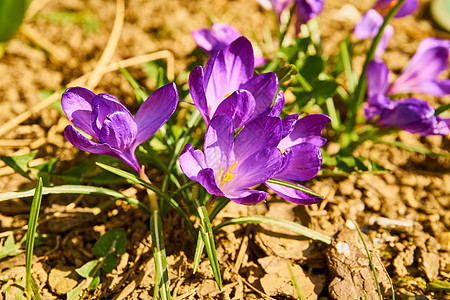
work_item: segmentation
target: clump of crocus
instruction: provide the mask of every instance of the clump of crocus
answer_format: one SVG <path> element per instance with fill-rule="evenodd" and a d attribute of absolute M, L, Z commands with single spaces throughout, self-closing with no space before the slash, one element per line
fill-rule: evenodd
<path fill-rule="evenodd" d="M 174 83 L 170 83 L 158 89 L 141 105 L 134 118 L 128 109 L 113 96 L 108 94 L 95 94 L 89 90 L 81 87 L 68 88 L 62 95 L 61 104 L 66 115 L 71 122 L 82 131 L 99 142 L 96 142 L 84 136 L 73 125 L 68 125 L 64 131 L 65 137 L 75 146 L 80 149 L 91 153 L 108 155 L 118 158 L 140 173 L 141 168 L 134 153 L 137 146 L 146 141 L 158 131 L 174 112 L 178 101 L 178 94 Z"/>
<path fill-rule="evenodd" d="M 361 19 L 356 25 L 354 29 L 354 33 L 359 40 L 363 40 L 369 38 L 374 38 L 378 32 L 383 22 L 386 15 L 398 2 L 398 0 L 378 0 L 372 9 L 370 9 L 365 13 Z M 385 28 L 382 38 L 377 47 L 375 55 L 376 58 L 380 58 L 386 48 L 389 41 L 392 37 L 394 33 L 394 29 L 392 25 L 388 24 Z M 407 16 L 413 13 L 418 7 L 418 0 L 406 0 L 396 13 L 394 18 L 399 18 Z"/>
<path fill-rule="evenodd" d="M 447 69 L 450 49 L 450 41 L 431 38 L 426 38 L 420 44 L 417 51 L 398 78 L 390 85 L 388 80 L 389 70 L 383 61 L 377 60 L 370 62 L 367 69 L 368 89 L 368 105 L 364 109 L 367 120 L 373 120 L 381 127 L 397 127 L 410 132 L 424 135 L 445 135 L 449 133 L 450 120 L 435 116 L 435 111 L 426 101 L 415 98 L 400 99 L 393 101 L 387 97 L 394 94 L 415 92 L 440 96 L 450 94 L 450 79 L 439 79 L 438 75 Z"/>
<path fill-rule="evenodd" d="M 223 114 L 213 118 L 208 127 L 205 135 L 204 152 L 193 149 L 191 143 L 186 146 L 179 159 L 181 169 L 191 179 L 198 182 L 212 195 L 226 197 L 239 204 L 252 205 L 264 200 L 267 196 L 267 192 L 252 189 L 252 187 L 265 183 L 282 197 L 297 204 L 311 204 L 323 199 L 292 188 L 272 183 L 266 183 L 270 178 L 277 178 L 291 182 L 307 180 L 315 176 L 319 170 L 322 158 L 318 145 L 322 146 L 325 140 L 319 136 L 325 124 L 329 122 L 329 117 L 322 115 L 311 115 L 298 120 L 298 115 L 292 116 L 282 120 L 278 117 L 260 117 L 251 121 L 235 136 L 234 122 L 231 116 Z"/>
<path fill-rule="evenodd" d="M 199 30 L 192 31 L 193 37 L 198 47 L 212 55 L 218 51 L 226 48 L 234 41 L 238 38 L 242 36 L 240 32 L 237 29 L 230 25 L 225 23 L 216 23 L 212 25 L 211 29 L 207 28 L 203 28 Z M 262 56 L 254 56 L 254 64 L 256 68 L 265 64 L 267 60 Z"/>
<path fill-rule="evenodd" d="M 273 107 L 272 103 L 277 93 L 278 85 L 278 79 L 275 73 L 271 72 L 253 76 L 254 70 L 254 57 L 251 43 L 244 37 L 240 37 L 229 45 L 226 49 L 220 50 L 209 59 L 204 69 L 200 66 L 195 67 L 190 73 L 189 82 L 190 92 L 195 105 L 199 110 L 207 126 L 215 116 L 222 114 L 232 115 L 235 123 L 235 128 L 241 127 L 250 120 L 260 116 L 270 116 L 278 115 L 284 105 L 284 94 L 280 92 Z"/>

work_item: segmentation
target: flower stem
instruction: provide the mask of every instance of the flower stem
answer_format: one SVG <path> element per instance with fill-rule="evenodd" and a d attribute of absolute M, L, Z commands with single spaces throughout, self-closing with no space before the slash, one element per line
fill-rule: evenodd
<path fill-rule="evenodd" d="M 157 194 L 153 191 L 147 188 L 146 187 L 147 196 L 148 194 L 150 204 L 149 207 L 151 212 L 158 211 L 159 209 L 158 199 Z M 150 180 L 146 174 L 145 173 L 145 169 L 143 165 L 140 174 L 140 178 L 144 181 L 148 182 L 148 183 L 152 184 Z"/>

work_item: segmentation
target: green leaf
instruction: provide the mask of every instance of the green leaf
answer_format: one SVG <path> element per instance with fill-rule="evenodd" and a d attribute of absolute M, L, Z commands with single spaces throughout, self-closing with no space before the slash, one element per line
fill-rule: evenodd
<path fill-rule="evenodd" d="M 443 290 L 447 292 L 450 292 L 450 282 L 446 281 L 433 280 L 427 283 L 427 289 L 434 290 Z"/>
<path fill-rule="evenodd" d="M 152 243 L 153 253 L 155 261 L 155 267 L 158 280 L 155 282 L 159 281 L 159 285 L 154 284 L 159 287 L 160 296 L 162 300 L 171 299 L 170 292 L 170 283 L 168 275 L 165 246 L 164 245 L 164 241 L 162 223 L 159 211 L 155 210 L 152 214 L 150 221 L 150 228 L 152 239 Z"/>
<path fill-rule="evenodd" d="M 103 235 L 100 238 L 94 245 L 92 250 L 94 254 L 100 257 L 105 257 L 111 254 L 123 254 L 126 250 L 126 236 L 125 232 L 122 228 L 113 229 L 108 231 Z"/>
<path fill-rule="evenodd" d="M 94 194 L 108 196 L 118 199 L 124 200 L 133 205 L 136 205 L 150 213 L 150 210 L 142 203 L 138 200 L 133 198 L 127 197 L 119 192 L 112 190 L 104 188 L 92 186 L 70 185 L 61 185 L 63 186 L 47 187 L 43 187 L 42 192 L 43 195 L 50 194 Z M 35 189 L 28 190 L 15 192 L 8 192 L 0 194 L 0 202 L 12 199 L 18 198 L 31 197 L 34 193 Z"/>
<path fill-rule="evenodd" d="M 194 255 L 193 269 L 193 273 L 195 274 L 197 270 L 200 263 L 204 248 L 205 245 L 201 234 L 199 234 L 197 239 L 197 243 L 196 248 Z"/>
<path fill-rule="evenodd" d="M 19 28 L 23 20 L 27 6 L 27 0 L 0 0 L 0 43 L 5 42 L 11 38 L 15 34 Z"/>
<path fill-rule="evenodd" d="M 307 81 L 311 81 L 312 79 L 317 78 L 324 68 L 325 67 L 325 63 L 323 59 L 320 55 L 314 55 L 312 56 L 307 56 L 304 60 L 301 65 L 298 66 L 298 70 Z"/>
<path fill-rule="evenodd" d="M 1 259 L 7 256 L 15 256 L 23 252 L 24 251 L 20 250 L 22 243 L 18 242 L 17 245 L 14 240 L 14 236 L 12 234 L 7 237 L 7 238 L 2 246 L 0 246 L 0 259 Z"/>
<path fill-rule="evenodd" d="M 84 278 L 94 277 L 98 271 L 98 269 L 96 268 L 99 263 L 99 260 L 93 260 L 86 263 L 81 267 L 75 270 L 77 274 Z"/>
<path fill-rule="evenodd" d="M 291 279 L 296 290 L 298 296 L 300 300 L 304 300 L 306 299 L 303 294 L 301 290 L 296 277 L 290 264 L 291 263 L 287 263 L 287 267 L 288 267 Z"/>
<path fill-rule="evenodd" d="M 324 197 L 302 186 L 297 185 L 289 182 L 278 179 L 275 179 L 273 178 L 266 181 L 269 183 L 275 184 L 279 185 L 284 186 L 298 190 L 314 196 L 324 198 Z"/>
<path fill-rule="evenodd" d="M 210 261 L 211 267 L 216 281 L 220 290 L 222 289 L 222 282 L 220 269 L 218 260 L 214 241 L 214 237 L 212 229 L 207 211 L 205 206 L 201 204 L 197 198 L 194 201 L 197 207 L 197 212 L 200 220 L 200 224 L 199 228 L 202 238 L 204 242 L 207 254 Z"/>
<path fill-rule="evenodd" d="M 31 291 L 32 279 L 31 269 L 32 265 L 32 259 L 34 248 L 35 237 L 38 219 L 39 213 L 42 197 L 42 191 L 43 185 L 42 180 L 40 177 L 36 188 L 31 206 L 30 214 L 28 224 L 27 236 L 26 243 L 26 291 L 27 295 L 31 295 L 30 292 Z"/>
<path fill-rule="evenodd" d="M 298 70 L 296 66 L 292 64 L 290 64 L 285 66 L 284 66 L 275 70 L 275 74 L 276 74 L 279 80 L 280 85 L 281 84 L 290 79 L 291 75 L 294 75 L 298 73 Z"/>
<path fill-rule="evenodd" d="M 100 282 L 100 276 L 98 275 L 94 277 L 88 287 L 88 289 L 94 290 L 97 289 L 98 286 Z"/>
<path fill-rule="evenodd" d="M 112 272 L 114 268 L 116 268 L 119 262 L 119 259 L 116 253 L 112 253 L 108 255 L 104 258 L 104 259 L 101 266 L 103 270 L 107 273 L 111 273 Z"/>
<path fill-rule="evenodd" d="M 82 288 L 82 284 L 80 284 L 73 289 L 67 293 L 67 300 L 78 300 L 82 298 L 82 297 L 81 293 L 83 289 Z"/>
<path fill-rule="evenodd" d="M 450 109 L 450 103 L 448 103 L 448 104 L 440 106 L 440 107 L 435 110 L 435 114 L 433 115 L 437 116 L 441 114 L 449 109 Z"/>
<path fill-rule="evenodd" d="M 14 169 L 17 172 L 26 178 L 31 180 L 30 176 L 28 174 L 29 167 L 28 166 L 29 162 L 36 156 L 37 152 L 37 150 L 36 150 L 26 154 L 18 156 L 0 156 L 0 159 L 7 165 Z"/>
<path fill-rule="evenodd" d="M 265 216 L 249 216 L 247 217 L 241 217 L 229 219 L 214 227 L 214 231 L 215 231 L 225 226 L 239 224 L 253 223 L 255 224 L 264 223 L 262 224 L 274 225 L 282 228 L 287 229 L 304 236 L 310 238 L 314 240 L 320 241 L 326 244 L 331 244 L 331 237 L 296 223 Z"/>
<path fill-rule="evenodd" d="M 375 139 L 374 141 L 378 143 L 384 144 L 397 147 L 403 149 L 418 153 L 424 154 L 432 156 L 449 157 L 450 157 L 450 154 L 444 154 L 436 153 L 428 149 L 424 148 L 407 145 L 401 142 L 396 141 L 392 142 L 387 141 L 379 139 Z"/>

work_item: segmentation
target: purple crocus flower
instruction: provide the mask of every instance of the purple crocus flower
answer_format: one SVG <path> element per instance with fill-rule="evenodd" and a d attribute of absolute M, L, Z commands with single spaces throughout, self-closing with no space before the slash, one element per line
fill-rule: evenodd
<path fill-rule="evenodd" d="M 233 116 L 235 129 L 241 127 L 250 120 L 260 116 L 274 116 L 280 113 L 284 104 L 284 95 L 282 92 L 278 93 L 275 104 L 271 106 L 277 92 L 278 86 L 278 79 L 275 73 L 265 73 L 253 77 L 254 69 L 254 61 L 253 50 L 250 42 L 244 37 L 240 37 L 229 45 L 226 49 L 220 50 L 209 59 L 204 69 L 200 66 L 195 67 L 190 73 L 189 82 L 190 92 L 195 105 L 199 110 L 207 126 L 213 117 L 222 114 L 227 114 Z"/>
<path fill-rule="evenodd" d="M 425 38 L 419 45 L 418 49 L 401 74 L 395 81 L 389 89 L 388 94 L 392 94 L 410 92 L 416 92 L 438 96 L 450 94 L 450 79 L 441 80 L 436 77 L 440 74 L 448 69 L 448 65 L 450 50 L 450 40 L 442 40 L 434 38 Z"/>
<path fill-rule="evenodd" d="M 205 134 L 204 151 L 194 150 L 191 144 L 187 144 L 179 158 L 180 166 L 185 175 L 191 179 L 198 182 L 212 195 L 226 197 L 239 204 L 252 205 L 264 200 L 267 196 L 267 192 L 255 190 L 250 188 L 268 180 L 282 165 L 283 160 L 281 151 L 276 147 L 281 137 L 281 122 L 280 118 L 263 117 L 255 121 L 268 126 L 253 126 L 254 131 L 245 128 L 235 137 L 235 130 L 234 121 L 231 116 L 223 114 L 213 118 L 210 123 Z"/>
<path fill-rule="evenodd" d="M 232 26 L 225 23 L 216 23 L 212 25 L 211 29 L 205 28 L 198 30 L 192 31 L 192 35 L 199 48 L 200 48 L 206 52 L 212 54 L 220 50 L 224 49 L 236 39 L 241 36 L 240 32 Z"/>
<path fill-rule="evenodd" d="M 384 16 L 398 3 L 398 0 L 378 0 L 372 9 L 370 9 L 365 13 L 360 21 L 355 25 L 354 32 L 356 36 L 360 41 L 368 38 L 374 38 L 378 32 L 384 20 Z M 386 48 L 389 41 L 393 35 L 394 31 L 392 25 L 386 25 L 382 38 L 376 49 L 375 58 L 380 58 Z M 399 18 L 412 14 L 418 7 L 418 0 L 406 0 L 397 12 L 394 17 Z"/>
<path fill-rule="evenodd" d="M 207 28 L 203 28 L 199 30 L 192 31 L 192 35 L 199 48 L 200 48 L 211 55 L 215 54 L 217 51 L 222 50 L 228 47 L 231 43 L 242 35 L 237 29 L 230 25 L 225 23 L 216 23 L 212 25 L 211 29 Z M 257 67 L 261 66 L 265 64 L 267 60 L 263 56 L 254 57 L 254 65 Z"/>
<path fill-rule="evenodd" d="M 320 170 L 322 160 L 322 154 L 320 147 L 326 143 L 326 139 L 320 136 L 323 129 L 332 120 L 328 116 L 321 114 L 314 114 L 308 115 L 300 119 L 298 114 L 288 116 L 282 120 L 282 138 L 277 146 L 283 152 L 283 166 L 274 174 L 273 178 L 283 180 L 298 185 L 297 181 L 305 181 L 315 177 Z M 283 198 L 294 203 L 303 205 L 315 203 L 323 199 L 322 198 L 294 189 L 280 185 L 266 182 L 266 186 L 270 188 L 277 194 Z M 253 144 L 258 141 L 256 136 L 256 141 L 252 141 Z"/>
<path fill-rule="evenodd" d="M 367 119 L 371 120 L 377 117 L 376 123 L 383 127 L 398 127 L 409 132 L 418 133 L 424 136 L 429 135 L 444 135 L 448 134 L 450 120 L 439 117 L 434 115 L 435 111 L 426 101 L 420 99 L 414 98 L 401 99 L 392 101 L 386 96 L 397 93 L 414 92 L 426 93 L 436 95 L 445 95 L 450 93 L 450 79 L 440 80 L 436 78 L 441 72 L 447 69 L 449 53 L 449 41 L 431 38 L 427 38 L 422 41 L 417 51 L 404 71 L 390 87 L 388 78 L 389 70 L 383 61 L 375 60 L 369 63 L 367 70 L 368 88 L 368 106 L 364 107 L 364 111 Z"/>
<path fill-rule="evenodd" d="M 296 10 L 297 8 L 296 24 L 295 26 L 297 35 L 300 31 L 300 27 L 301 25 L 306 23 L 311 19 L 317 16 L 322 12 L 324 5 L 325 0 L 296 0 Z"/>
<path fill-rule="evenodd" d="M 71 125 L 67 126 L 64 131 L 65 136 L 72 144 L 80 149 L 91 153 L 108 155 L 118 158 L 140 173 L 141 168 L 134 153 L 137 146 L 145 141 L 158 131 L 161 126 L 169 119 L 177 106 L 178 94 L 174 83 L 170 83 L 155 91 L 141 106 L 135 115 L 134 120 L 129 110 L 118 101 L 114 96 L 107 94 L 96 94 L 82 87 L 69 88 L 63 93 L 61 101 L 63 110 L 70 121 L 82 131 L 88 134 L 100 143 L 95 142 L 87 138 Z"/>

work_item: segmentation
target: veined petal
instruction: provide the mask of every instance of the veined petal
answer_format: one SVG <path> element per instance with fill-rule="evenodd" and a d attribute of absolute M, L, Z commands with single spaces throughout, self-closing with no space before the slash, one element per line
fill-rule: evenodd
<path fill-rule="evenodd" d="M 369 98 L 376 94 L 385 94 L 389 87 L 389 83 L 388 78 L 389 74 L 389 70 L 384 62 L 380 60 L 373 60 L 368 64 L 367 69 L 367 82 L 368 96 Z"/>
<path fill-rule="evenodd" d="M 235 161 L 233 152 L 234 144 L 234 131 L 233 120 L 230 116 L 223 114 L 212 119 L 205 133 L 204 150 L 207 165 L 214 170 L 214 173 L 217 177 L 221 168 L 225 173 Z"/>
<path fill-rule="evenodd" d="M 112 148 L 107 144 L 104 143 L 100 144 L 92 141 L 88 139 L 82 135 L 71 125 L 65 127 L 64 134 L 67 140 L 73 145 L 83 151 L 90 152 L 90 153 L 107 155 L 115 157 L 121 160 L 132 167 L 138 172 L 140 172 L 140 167 L 135 156 L 135 154 L 128 149 L 124 152 Z"/>
<path fill-rule="evenodd" d="M 282 138 L 284 138 L 290 133 L 291 133 L 294 128 L 295 123 L 299 120 L 299 118 L 300 114 L 292 114 L 294 115 L 289 115 L 282 119 Z"/>
<path fill-rule="evenodd" d="M 232 117 L 234 121 L 234 128 L 239 128 L 245 125 L 252 115 L 255 109 L 255 100 L 253 96 L 249 91 L 243 90 L 238 90 L 221 102 L 214 113 L 214 117 L 221 114 L 226 114 Z"/>
<path fill-rule="evenodd" d="M 98 140 L 98 135 L 93 131 L 90 120 L 90 116 L 92 111 L 92 100 L 95 96 L 95 94 L 89 90 L 81 87 L 70 87 L 62 94 L 61 101 L 62 108 L 68 119 L 76 126 L 81 130 L 85 132 Z"/>
<path fill-rule="evenodd" d="M 434 88 L 428 90 L 427 88 L 430 82 L 439 82 L 437 76 L 448 68 L 448 63 L 450 48 L 450 40 L 441 40 L 434 38 L 425 38 L 420 44 L 416 52 L 402 73 L 392 85 L 388 93 L 390 94 L 412 92 L 418 92 L 436 95 L 436 96 L 445 95 L 448 91 L 444 91 Z"/>
<path fill-rule="evenodd" d="M 226 96 L 239 89 L 240 85 L 248 80 L 253 75 L 254 69 L 254 60 L 253 49 L 250 42 L 244 37 L 240 37 L 230 44 L 227 48 L 222 51 L 218 51 L 216 55 L 207 64 L 205 68 L 205 78 L 204 83 L 206 96 L 208 100 L 208 104 L 210 111 L 214 111 L 219 104 Z"/>
<path fill-rule="evenodd" d="M 279 83 L 277 77 L 275 73 L 269 72 L 271 73 L 266 73 L 255 76 L 239 86 L 241 87 L 239 88 L 247 90 L 252 93 L 255 99 L 256 105 L 254 115 L 256 117 L 260 116 L 270 108 L 276 95 Z"/>
<path fill-rule="evenodd" d="M 266 199 L 268 194 L 267 192 L 250 189 L 246 189 L 242 191 L 241 192 L 239 196 L 230 196 L 226 195 L 230 200 L 238 204 L 247 205 L 253 205 L 265 200 Z"/>
<path fill-rule="evenodd" d="M 253 120 L 248 123 L 237 136 L 235 142 L 235 156 L 237 161 L 242 162 L 251 155 L 266 147 L 276 147 L 281 139 L 281 119 L 278 117 L 260 117 Z"/>
<path fill-rule="evenodd" d="M 305 142 L 311 143 L 319 147 L 323 146 L 326 142 L 325 138 L 320 137 L 321 132 L 328 123 L 331 122 L 331 118 L 329 116 L 322 114 L 311 114 L 302 118 L 295 122 L 293 130 L 284 138 L 282 140 L 279 145 L 280 149 L 285 149 L 294 145 Z"/>
<path fill-rule="evenodd" d="M 197 175 L 202 169 L 206 169 L 207 167 L 205 159 L 205 156 L 203 152 L 199 150 L 194 150 L 190 143 L 186 145 L 179 158 L 180 167 L 185 175 L 192 180 L 197 181 Z"/>
<path fill-rule="evenodd" d="M 107 144 L 112 148 L 122 152 L 126 152 L 130 148 L 136 149 L 132 147 L 137 133 L 137 126 L 132 117 L 128 113 L 119 111 L 108 115 L 103 124 L 99 137 L 100 142 Z"/>
<path fill-rule="evenodd" d="M 197 181 L 206 189 L 208 193 L 213 194 L 211 195 L 223 196 L 224 194 L 219 188 L 216 183 L 215 175 L 213 170 L 211 168 L 207 168 L 200 171 L 197 176 Z"/>
<path fill-rule="evenodd" d="M 229 45 L 235 40 L 241 36 L 241 34 L 237 29 L 230 25 L 225 23 L 216 23 L 212 25 L 212 31 L 218 42 L 213 48 L 213 52 L 216 51 L 224 49 Z"/>
<path fill-rule="evenodd" d="M 316 203 L 322 200 L 323 200 L 323 198 L 315 196 L 309 194 L 295 189 L 280 185 L 271 183 L 265 183 L 267 187 L 271 188 L 273 191 L 281 197 L 287 200 L 296 204 L 303 205 L 307 205 Z M 294 182 L 291 182 L 300 186 L 302 186 Z"/>
<path fill-rule="evenodd" d="M 175 83 L 170 83 L 158 89 L 152 94 L 147 99 L 141 106 L 137 112 L 134 119 L 137 125 L 137 133 L 134 145 L 136 147 L 143 142 L 147 140 L 157 132 L 168 120 L 175 110 L 178 102 L 178 94 Z"/>
<path fill-rule="evenodd" d="M 132 118 L 131 114 L 127 108 L 119 102 L 117 98 L 109 94 L 97 94 L 92 100 L 92 112 L 90 116 L 90 120 L 92 128 L 98 136 L 99 135 L 104 121 L 107 116 L 115 112 L 123 112 L 128 114 Z"/>
<path fill-rule="evenodd" d="M 222 188 L 223 191 L 228 194 L 260 184 L 271 178 L 276 171 L 279 170 L 282 164 L 282 155 L 280 150 L 274 147 L 264 148 L 249 156 L 248 158 L 238 165 L 235 172 L 236 176 L 230 181 L 224 184 Z"/>
<path fill-rule="evenodd" d="M 288 166 L 282 171 L 274 175 L 274 178 L 285 180 L 289 180 L 302 181 L 308 180 L 316 176 L 320 169 L 322 161 L 322 153 L 319 147 L 309 143 L 302 143 L 288 148 L 292 154 L 292 157 L 290 161 Z"/>
<path fill-rule="evenodd" d="M 201 66 L 196 66 L 191 72 L 189 76 L 189 91 L 193 100 L 194 104 L 197 108 L 202 116 L 207 126 L 210 121 L 210 117 L 212 117 L 213 113 L 210 114 L 203 84 L 204 81 L 203 70 Z"/>

